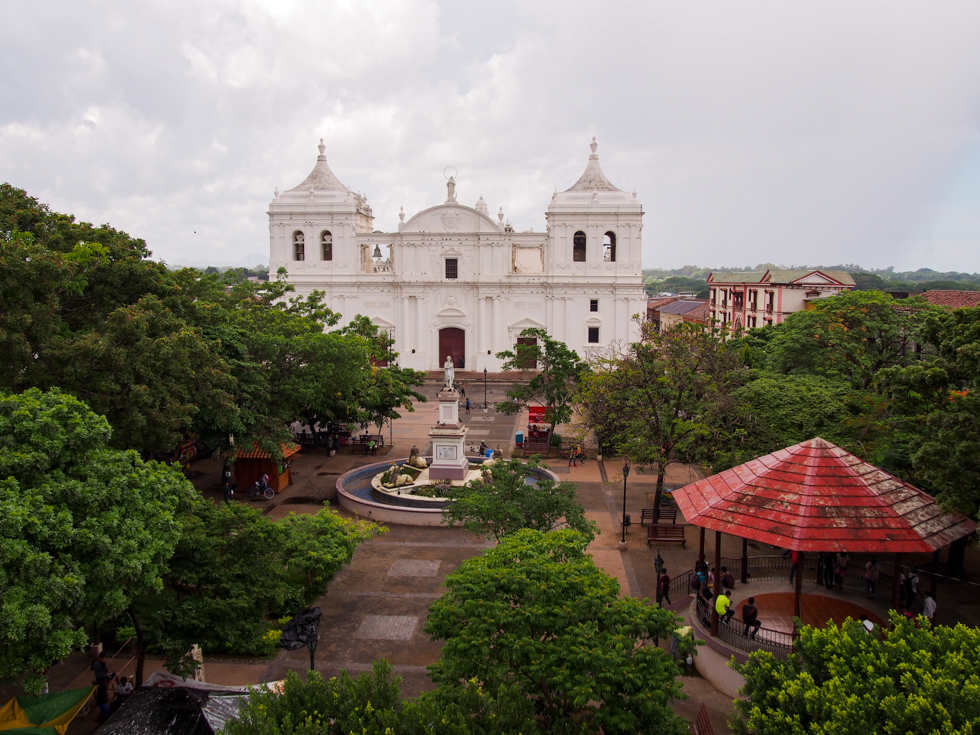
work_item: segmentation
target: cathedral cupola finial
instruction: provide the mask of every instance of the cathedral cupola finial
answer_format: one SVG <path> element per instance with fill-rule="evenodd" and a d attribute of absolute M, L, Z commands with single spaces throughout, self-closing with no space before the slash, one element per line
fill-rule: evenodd
<path fill-rule="evenodd" d="M 320 142 L 318 146 L 319 158 L 325 160 L 324 150 L 325 152 L 325 146 L 323 142 L 323 138 L 320 138 Z"/>
<path fill-rule="evenodd" d="M 598 145 L 596 141 L 596 136 L 592 136 L 592 141 L 590 145 L 592 156 L 595 156 Z"/>

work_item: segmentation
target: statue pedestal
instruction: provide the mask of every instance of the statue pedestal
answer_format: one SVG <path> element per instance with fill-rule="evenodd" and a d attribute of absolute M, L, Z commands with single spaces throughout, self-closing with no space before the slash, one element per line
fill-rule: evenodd
<path fill-rule="evenodd" d="M 468 470 L 468 461 L 465 455 L 465 438 L 468 428 L 459 421 L 459 395 L 455 390 L 444 387 L 438 395 L 439 405 L 439 422 L 428 432 L 433 448 L 433 458 L 429 470 L 429 478 L 435 480 L 442 479 L 460 481 L 465 480 Z"/>

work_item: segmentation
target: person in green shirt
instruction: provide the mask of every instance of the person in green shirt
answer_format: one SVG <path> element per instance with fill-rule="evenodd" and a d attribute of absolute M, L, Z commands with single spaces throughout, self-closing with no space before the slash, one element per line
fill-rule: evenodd
<path fill-rule="evenodd" d="M 715 602 L 715 606 L 721 623 L 728 624 L 729 620 L 734 616 L 734 612 L 731 608 L 731 590 L 725 590 L 723 594 L 718 595 Z"/>

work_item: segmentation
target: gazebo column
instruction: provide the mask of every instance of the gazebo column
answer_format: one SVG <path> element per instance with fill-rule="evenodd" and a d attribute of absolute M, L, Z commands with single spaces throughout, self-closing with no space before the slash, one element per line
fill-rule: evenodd
<path fill-rule="evenodd" d="M 743 536 L 742 541 L 741 572 L 740 577 L 740 584 L 746 584 L 748 579 L 748 574 L 747 567 L 748 563 L 747 548 L 747 538 Z"/>
<path fill-rule="evenodd" d="M 699 553 L 698 560 L 704 563 L 705 557 L 704 551 L 705 543 L 705 539 L 706 531 L 704 527 L 699 527 Z"/>
<path fill-rule="evenodd" d="M 721 541 L 722 535 L 720 531 L 716 531 L 715 540 L 715 564 L 714 568 L 715 574 L 715 597 L 711 602 L 711 636 L 717 636 L 719 620 L 715 601 L 718 595 L 722 593 L 721 578 Z"/>
<path fill-rule="evenodd" d="M 892 609 L 897 610 L 899 606 L 900 586 L 900 577 L 902 570 L 901 563 L 902 555 L 900 552 L 895 554 L 893 579 L 892 584 L 892 596 L 891 605 Z"/>
<path fill-rule="evenodd" d="M 804 565 L 804 555 L 801 550 L 798 554 L 797 565 L 795 577 L 795 590 L 794 613 L 794 617 L 802 619 L 802 608 L 801 604 L 802 590 L 802 581 Z M 796 628 L 794 625 L 794 637 Z"/>
<path fill-rule="evenodd" d="M 935 600 L 937 595 L 938 579 L 938 568 L 940 556 L 940 550 L 937 549 L 933 555 L 933 563 L 931 577 L 931 582 L 930 591 L 931 597 Z"/>

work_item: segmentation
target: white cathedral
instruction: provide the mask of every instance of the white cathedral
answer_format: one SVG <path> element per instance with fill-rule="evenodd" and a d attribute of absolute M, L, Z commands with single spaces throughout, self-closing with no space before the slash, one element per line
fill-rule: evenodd
<path fill-rule="evenodd" d="M 523 329 L 536 326 L 583 355 L 591 348 L 638 339 L 638 327 L 631 317 L 646 312 L 642 276 L 642 208 L 635 195 L 616 189 L 601 171 L 593 137 L 589 159 L 582 177 L 566 191 L 554 193 L 546 212 L 547 232 L 515 232 L 501 210 L 493 220 L 482 197 L 473 208 L 456 202 L 455 179 L 449 178 L 447 200 L 407 218 L 402 211 L 397 233 L 376 232 L 367 198 L 343 185 L 327 165 L 322 139 L 315 168 L 301 184 L 275 197 L 270 204 L 270 274 L 284 266 L 298 294 L 324 291 L 327 305 L 347 321 L 360 313 L 393 335 L 400 366 L 422 370 L 440 369 L 449 355 L 458 370 L 499 371 L 502 362 L 494 354 L 513 347 Z"/>

